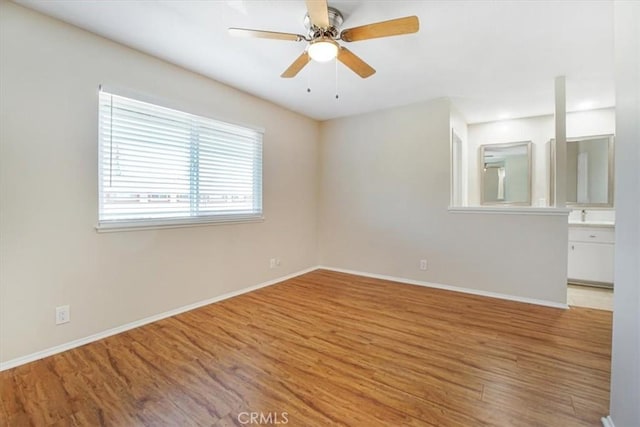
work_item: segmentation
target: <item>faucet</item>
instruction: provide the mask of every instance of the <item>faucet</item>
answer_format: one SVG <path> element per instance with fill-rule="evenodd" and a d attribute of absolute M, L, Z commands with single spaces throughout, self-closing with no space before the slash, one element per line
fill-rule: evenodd
<path fill-rule="evenodd" d="M 585 222 L 586 220 L 586 215 L 587 213 L 585 209 L 582 209 L 581 212 L 581 222 Z"/>

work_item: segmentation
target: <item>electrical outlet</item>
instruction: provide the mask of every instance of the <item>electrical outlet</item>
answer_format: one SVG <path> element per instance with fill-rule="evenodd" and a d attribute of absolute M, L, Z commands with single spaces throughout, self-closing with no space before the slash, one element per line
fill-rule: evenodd
<path fill-rule="evenodd" d="M 419 269 L 425 271 L 427 270 L 427 260 L 425 259 L 421 259 L 419 263 Z"/>
<path fill-rule="evenodd" d="M 70 306 L 68 305 L 64 305 L 66 306 L 62 306 L 56 307 L 56 323 L 57 325 L 66 323 L 70 322 Z"/>
<path fill-rule="evenodd" d="M 273 269 L 279 267 L 281 264 L 281 260 L 278 258 L 271 258 L 269 263 L 270 269 Z"/>

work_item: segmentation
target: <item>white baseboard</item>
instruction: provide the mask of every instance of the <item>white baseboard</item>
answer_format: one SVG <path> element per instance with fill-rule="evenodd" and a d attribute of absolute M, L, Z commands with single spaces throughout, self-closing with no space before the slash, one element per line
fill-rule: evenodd
<path fill-rule="evenodd" d="M 479 290 L 448 285 L 427 282 L 404 278 L 325 266 L 315 266 L 297 272 L 242 289 L 197 302 L 106 330 L 89 336 L 0 363 L 0 372 L 68 350 L 135 328 L 207 305 L 243 294 L 287 280 L 318 269 L 322 269 L 367 277 L 375 278 L 409 284 L 458 292 L 501 299 L 533 304 L 557 308 L 567 309 L 569 305 L 554 302 L 510 295 Z M 604 424 L 605 417 L 602 424 L 606 427 L 614 427 L 610 417 L 606 417 L 611 424 Z"/>
<path fill-rule="evenodd" d="M 75 340 L 20 357 L 16 358 L 0 363 L 0 372 L 9 369 L 44 358 L 65 351 L 132 329 L 169 317 L 227 299 L 284 281 L 318 269 L 319 267 L 315 266 L 291 274 L 274 279 L 252 286 L 220 295 L 215 297 L 200 301 L 132 322 L 113 328 L 82 338 Z"/>
<path fill-rule="evenodd" d="M 570 307 L 566 304 L 550 301 L 510 295 L 474 289 L 421 281 L 417 280 L 378 274 L 324 266 L 320 266 L 317 268 L 333 271 L 392 281 L 409 284 L 470 294 L 513 301 L 526 303 L 556 308 L 565 309 Z"/>
<path fill-rule="evenodd" d="M 615 427 L 615 426 L 612 419 L 610 415 L 609 416 L 603 417 L 601 418 L 601 422 L 603 426 L 604 427 Z"/>

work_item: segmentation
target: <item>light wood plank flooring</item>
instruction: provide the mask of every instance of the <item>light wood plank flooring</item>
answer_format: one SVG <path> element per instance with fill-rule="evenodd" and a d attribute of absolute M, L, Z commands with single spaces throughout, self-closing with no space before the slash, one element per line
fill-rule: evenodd
<path fill-rule="evenodd" d="M 251 418 L 249 412 L 261 412 L 270 425 L 309 426 L 599 426 L 599 417 L 608 414 L 611 336 L 611 312 L 578 308 L 562 310 L 462 294 L 319 270 L 263 289 L 164 320 L 57 355 L 0 373 L 0 425 L 159 426 L 240 426 Z"/>

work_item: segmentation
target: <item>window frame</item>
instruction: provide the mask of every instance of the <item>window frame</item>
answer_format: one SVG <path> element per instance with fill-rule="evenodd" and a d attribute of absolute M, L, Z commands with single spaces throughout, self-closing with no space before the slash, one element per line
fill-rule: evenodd
<path fill-rule="evenodd" d="M 196 114 L 181 106 L 146 95 L 126 90 L 99 85 L 97 95 L 98 106 L 97 104 L 98 148 L 97 156 L 98 168 L 98 190 L 97 223 L 95 227 L 97 232 L 108 232 L 190 227 L 229 224 L 254 223 L 264 221 L 264 207 L 263 203 L 264 187 L 264 129 L 219 119 L 208 115 Z M 260 186 L 260 209 L 258 213 L 242 214 L 215 214 L 159 218 L 113 219 L 105 220 L 101 218 L 103 199 L 103 148 L 105 143 L 101 127 L 100 108 L 100 96 L 101 92 L 139 102 L 150 104 L 156 107 L 165 108 L 213 122 L 218 122 L 222 125 L 231 125 L 255 132 L 259 134 Z"/>

